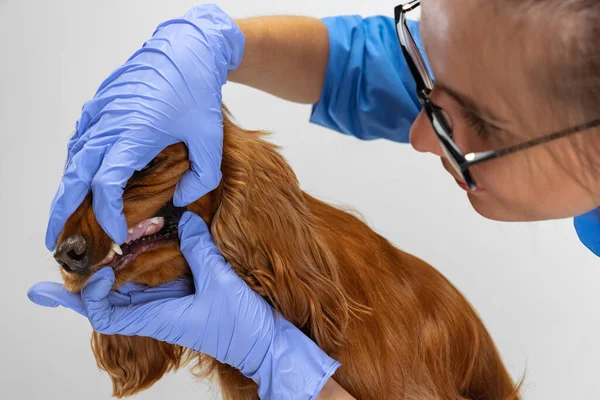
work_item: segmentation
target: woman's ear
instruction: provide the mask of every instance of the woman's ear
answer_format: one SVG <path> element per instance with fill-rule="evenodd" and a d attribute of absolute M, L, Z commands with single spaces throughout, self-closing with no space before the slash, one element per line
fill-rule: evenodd
<path fill-rule="evenodd" d="M 105 335 L 93 332 L 91 341 L 94 354 L 99 368 L 106 371 L 111 378 L 113 385 L 113 396 L 120 398 L 133 395 L 151 386 L 167 372 L 174 370 L 185 365 L 191 358 L 192 353 L 179 346 L 173 345 L 145 337 L 137 336 Z"/>

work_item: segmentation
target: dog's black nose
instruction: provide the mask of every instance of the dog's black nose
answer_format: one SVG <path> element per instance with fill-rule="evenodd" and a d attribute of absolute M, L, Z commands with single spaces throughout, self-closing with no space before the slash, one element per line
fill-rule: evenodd
<path fill-rule="evenodd" d="M 85 272 L 89 266 L 89 261 L 85 239 L 80 233 L 67 238 L 58 244 L 54 257 L 57 261 L 67 272 L 80 273 Z"/>

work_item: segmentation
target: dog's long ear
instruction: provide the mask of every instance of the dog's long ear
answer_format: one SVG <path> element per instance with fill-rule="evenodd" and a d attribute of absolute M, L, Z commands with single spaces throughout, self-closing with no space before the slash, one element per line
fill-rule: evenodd
<path fill-rule="evenodd" d="M 113 385 L 113 396 L 120 398 L 133 395 L 148 388 L 163 376 L 168 371 L 177 369 L 187 363 L 192 355 L 181 347 L 162 342 L 149 338 L 137 336 L 105 335 L 93 332 L 92 337 L 92 348 L 99 368 L 106 371 L 111 378 Z"/>
<path fill-rule="evenodd" d="M 317 231 L 314 217 L 311 213 L 293 171 L 277 151 L 276 147 L 261 138 L 262 132 L 245 131 L 234 125 L 226 118 L 224 122 L 225 132 L 224 156 L 222 165 L 223 177 L 220 205 L 213 220 L 212 231 L 217 246 L 239 275 L 256 291 L 268 300 L 287 319 L 310 334 L 325 351 L 332 352 L 344 342 L 344 329 L 352 306 L 339 281 L 337 263 L 324 240 Z"/>

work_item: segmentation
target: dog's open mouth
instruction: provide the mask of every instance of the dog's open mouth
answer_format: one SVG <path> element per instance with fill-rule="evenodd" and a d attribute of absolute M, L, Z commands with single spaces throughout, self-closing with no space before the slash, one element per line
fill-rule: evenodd
<path fill-rule="evenodd" d="M 141 254 L 152 250 L 168 242 L 178 240 L 178 224 L 185 209 L 176 207 L 170 201 L 158 211 L 154 217 L 142 221 L 128 229 L 128 235 L 124 244 L 120 246 L 114 242 L 111 249 L 104 259 L 91 268 L 92 272 L 104 266 L 110 266 L 116 271 L 123 269 Z"/>

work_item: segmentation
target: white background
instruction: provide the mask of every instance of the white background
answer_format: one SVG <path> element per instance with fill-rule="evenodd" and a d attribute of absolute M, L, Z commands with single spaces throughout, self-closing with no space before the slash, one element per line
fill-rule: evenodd
<path fill-rule="evenodd" d="M 526 371 L 525 399 L 600 399 L 598 372 L 600 361 L 600 324 L 599 305 L 600 262 L 578 242 L 570 220 L 533 224 L 507 224 L 488 221 L 473 212 L 464 195 L 434 157 L 418 154 L 408 146 L 383 141 L 363 142 L 308 124 L 310 107 L 291 103 L 230 83 L 224 88 L 224 100 L 244 127 L 275 131 L 273 138 L 293 166 L 305 191 L 336 204 L 352 206 L 363 214 L 372 227 L 402 248 L 432 263 L 464 293 L 483 317 L 514 378 Z M 178 16 L 197 3 L 190 1 L 74 1 L 0 1 L 0 211 L 4 229 L 0 232 L 2 256 L 0 303 L 0 399 L 108 399 L 111 388 L 107 375 L 97 370 L 89 345 L 90 327 L 85 319 L 66 309 L 46 309 L 31 304 L 26 297 L 27 288 L 38 280 L 59 280 L 59 271 L 43 244 L 49 205 L 62 172 L 67 143 L 84 101 L 92 97 L 101 81 L 137 49 L 161 21 Z M 242 1 L 222 0 L 219 4 L 234 17 L 274 14 L 299 14 L 320 17 L 342 14 L 393 15 L 392 0 L 268 0 Z M 206 399 L 218 396 L 205 385 L 193 381 L 187 370 L 168 376 L 137 399 Z"/>

